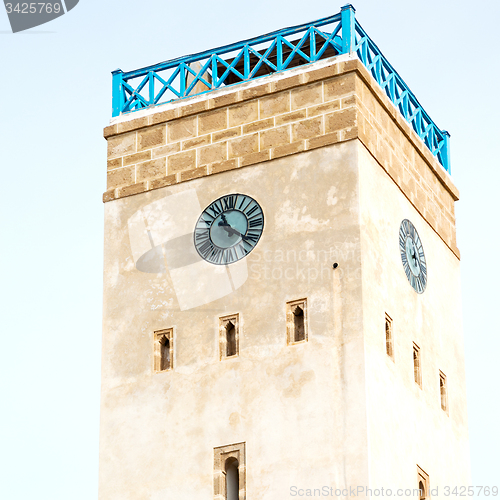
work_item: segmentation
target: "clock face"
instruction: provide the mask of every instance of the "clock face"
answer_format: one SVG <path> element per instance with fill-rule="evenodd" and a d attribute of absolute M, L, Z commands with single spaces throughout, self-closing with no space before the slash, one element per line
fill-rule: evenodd
<path fill-rule="evenodd" d="M 427 267 L 423 247 L 417 231 L 413 225 L 409 220 L 406 219 L 401 222 L 399 233 L 399 243 L 402 262 L 408 280 L 417 293 L 423 293 L 426 287 L 427 281 Z"/>
<path fill-rule="evenodd" d="M 194 245 L 200 256 L 208 262 L 218 265 L 230 264 L 243 258 L 252 251 L 260 238 L 264 227 L 264 216 L 260 205 L 251 197 L 241 194 L 230 194 L 217 199 L 203 211 L 196 224 L 194 234 Z"/>

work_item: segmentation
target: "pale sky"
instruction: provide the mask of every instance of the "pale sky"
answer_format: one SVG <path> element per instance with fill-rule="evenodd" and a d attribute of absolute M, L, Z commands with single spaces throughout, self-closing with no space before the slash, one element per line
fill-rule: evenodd
<path fill-rule="evenodd" d="M 0 351 L 0 500 L 97 500 L 102 280 L 103 216 L 102 194 L 105 190 L 106 143 L 101 134 L 111 116 L 111 71 L 119 67 L 126 71 L 335 14 L 345 2 L 333 0 L 253 0 L 170 2 L 155 0 L 82 0 L 72 11 L 54 21 L 23 33 L 12 34 L 5 10 L 0 4 L 0 163 L 2 170 L 1 221 L 1 254 L 4 267 L 1 280 Z M 462 255 L 462 287 L 470 441 L 473 485 L 500 486 L 500 400 L 498 363 L 500 329 L 497 322 L 500 277 L 498 188 L 500 184 L 498 151 L 499 80 L 497 23 L 500 16 L 500 2 L 488 0 L 475 4 L 463 1 L 421 0 L 417 2 L 357 0 L 355 4 L 357 19 L 404 79 L 437 125 L 451 133 L 452 177 L 462 196 L 456 205 L 459 248 Z"/>

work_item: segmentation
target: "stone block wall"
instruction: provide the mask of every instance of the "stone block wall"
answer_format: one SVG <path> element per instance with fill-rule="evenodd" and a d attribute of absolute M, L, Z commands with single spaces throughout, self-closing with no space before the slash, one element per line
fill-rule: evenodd
<path fill-rule="evenodd" d="M 459 256 L 456 244 L 454 206 L 459 194 L 450 178 L 358 59 L 351 56 L 334 58 L 326 65 L 309 65 L 284 73 L 263 78 L 260 85 L 243 84 L 173 103 L 123 117 L 116 123 L 104 129 L 104 135 L 108 142 L 107 189 L 102 198 L 105 202 L 228 170 L 244 167 L 348 140 L 359 139 L 415 207 L 454 253 Z"/>

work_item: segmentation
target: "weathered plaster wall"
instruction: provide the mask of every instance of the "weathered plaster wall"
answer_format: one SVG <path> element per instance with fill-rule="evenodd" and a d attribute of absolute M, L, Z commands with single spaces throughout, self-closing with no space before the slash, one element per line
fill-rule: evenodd
<path fill-rule="evenodd" d="M 322 487 L 325 483 L 337 486 L 368 483 L 368 460 L 363 338 L 362 334 L 357 140 L 273 161 L 231 171 L 105 203 L 105 260 L 100 475 L 100 500 L 151 498 L 205 499 L 213 496 L 213 447 L 246 442 L 247 499 L 262 499 L 288 497 L 290 487 Z M 138 271 L 134 264 L 127 221 L 136 211 L 159 199 L 195 189 L 202 208 L 225 193 L 240 192 L 254 197 L 264 209 L 265 227 L 261 240 L 247 259 L 249 279 L 238 289 L 225 297 L 186 311 L 180 311 L 170 273 L 150 274 Z M 286 345 L 285 303 L 289 300 L 308 298 L 308 343 Z M 219 360 L 218 341 L 218 317 L 234 313 L 241 314 L 240 353 L 236 359 Z M 153 331 L 171 327 L 175 328 L 174 369 L 166 373 L 153 374 Z M 185 288 L 196 287 L 196 282 L 185 282 Z M 341 264 L 334 272 L 332 262 Z"/>
<path fill-rule="evenodd" d="M 370 484 L 374 487 L 404 488 L 416 483 L 416 464 L 429 474 L 432 488 L 439 486 L 443 495 L 445 486 L 468 485 L 470 480 L 465 383 L 459 260 L 442 240 L 365 148 L 359 143 L 360 192 L 363 317 L 364 331 L 370 460 Z M 399 225 L 404 218 L 411 220 L 418 232 L 423 244 L 428 270 L 428 284 L 423 294 L 417 294 L 410 285 L 403 270 L 399 248 Z M 415 383 L 413 371 L 413 341 L 420 347 L 422 359 L 422 389 Z M 394 360 L 386 354 L 385 333 L 385 313 L 393 319 Z M 442 411 L 440 404 L 439 369 L 447 376 L 449 412 Z"/>

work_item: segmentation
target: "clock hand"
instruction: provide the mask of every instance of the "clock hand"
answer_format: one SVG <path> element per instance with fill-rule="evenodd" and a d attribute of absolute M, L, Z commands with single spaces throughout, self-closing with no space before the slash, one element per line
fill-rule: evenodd
<path fill-rule="evenodd" d="M 414 264 L 417 268 L 418 263 L 415 250 L 412 247 L 412 258 L 414 262 Z"/>
<path fill-rule="evenodd" d="M 240 232 L 233 228 L 228 222 L 224 214 L 222 214 L 221 217 L 222 221 L 219 221 L 218 225 L 220 226 L 228 233 L 228 237 L 229 237 L 235 234 L 242 236 Z"/>

